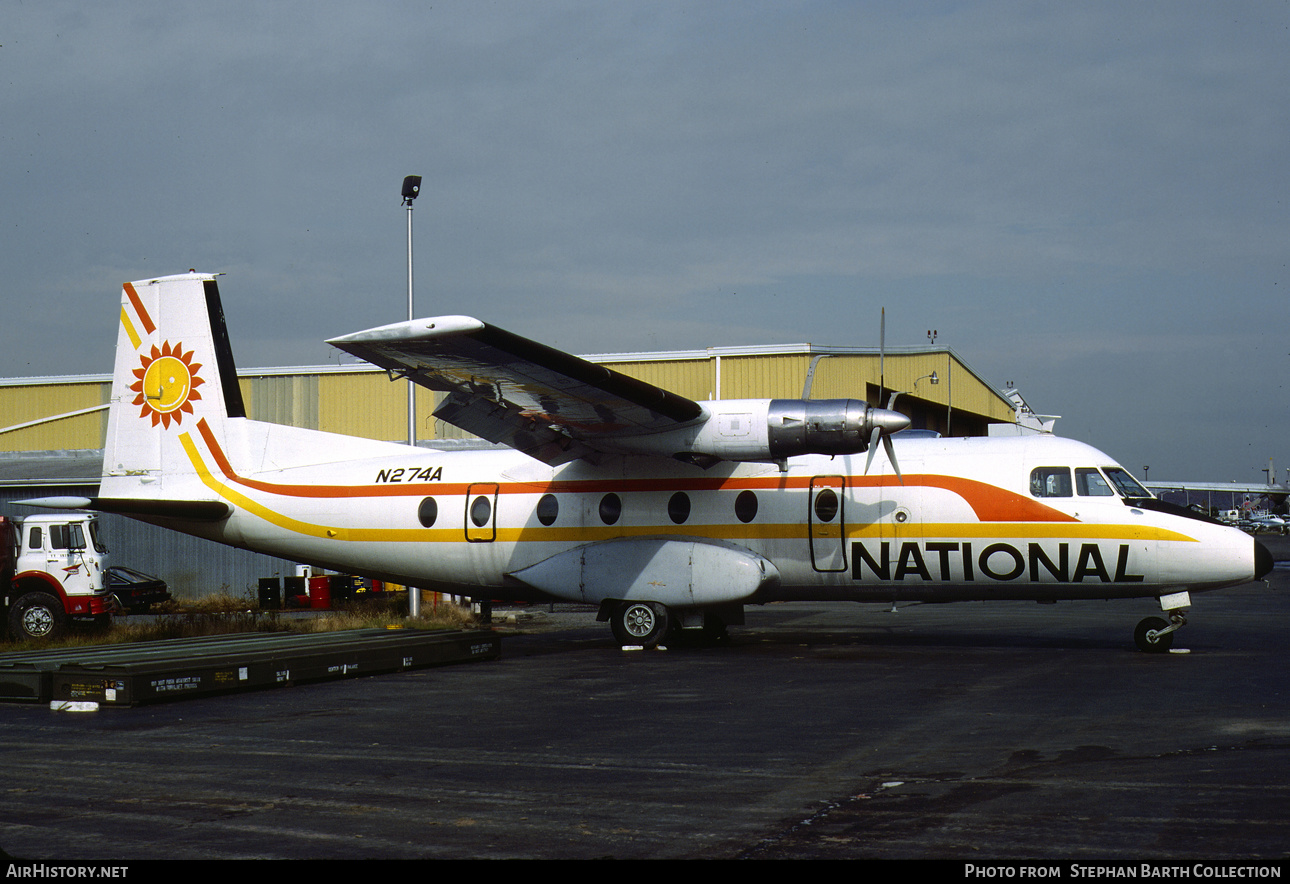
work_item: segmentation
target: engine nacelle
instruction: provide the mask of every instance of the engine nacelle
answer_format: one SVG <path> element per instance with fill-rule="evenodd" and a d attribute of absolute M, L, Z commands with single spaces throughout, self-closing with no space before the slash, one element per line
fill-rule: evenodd
<path fill-rule="evenodd" d="M 700 403 L 705 414 L 703 419 L 688 427 L 652 436 L 636 436 L 622 441 L 620 450 L 670 456 L 706 465 L 718 461 L 779 461 L 802 454 L 844 455 L 865 452 L 873 440 L 875 428 L 888 435 L 910 426 L 909 418 L 897 412 L 873 407 L 860 400 L 848 399 L 820 400 L 763 399 L 710 401 Z"/>
<path fill-rule="evenodd" d="M 834 455 L 854 454 L 867 450 L 874 425 L 871 419 L 872 412 L 884 410 L 873 408 L 863 401 L 851 399 L 813 400 L 770 400 L 767 419 L 768 435 L 767 441 L 770 457 L 777 459 L 808 453 Z"/>

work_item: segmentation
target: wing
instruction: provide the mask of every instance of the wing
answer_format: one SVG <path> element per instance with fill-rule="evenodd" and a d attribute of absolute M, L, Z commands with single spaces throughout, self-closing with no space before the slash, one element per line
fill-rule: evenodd
<path fill-rule="evenodd" d="M 703 411 L 696 402 L 469 317 L 446 316 L 393 324 L 329 340 L 332 345 L 425 387 L 449 394 L 434 412 L 436 417 L 490 441 L 507 444 L 553 466 L 599 452 L 597 440 L 661 432 L 701 418 Z"/>

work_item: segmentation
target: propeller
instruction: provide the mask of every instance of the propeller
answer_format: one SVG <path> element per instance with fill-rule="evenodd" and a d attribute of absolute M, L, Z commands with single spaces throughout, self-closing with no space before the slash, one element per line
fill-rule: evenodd
<path fill-rule="evenodd" d="M 909 427 L 911 422 L 909 417 L 891 409 L 900 391 L 894 391 L 890 397 L 886 408 L 871 408 L 867 420 L 872 429 L 870 435 L 865 470 L 867 475 L 880 440 L 887 457 L 899 481 L 903 486 L 903 477 L 900 470 L 891 438 L 891 435 Z"/>

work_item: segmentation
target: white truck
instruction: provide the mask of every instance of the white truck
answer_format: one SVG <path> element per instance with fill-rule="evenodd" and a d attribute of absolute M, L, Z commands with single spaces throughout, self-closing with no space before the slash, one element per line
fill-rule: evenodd
<path fill-rule="evenodd" d="M 165 582 L 129 569 L 108 567 L 108 551 L 101 538 L 97 517 L 86 513 L 65 513 L 54 515 L 31 515 L 17 520 L 0 516 L 0 587 L 3 604 L 2 613 L 12 639 L 52 639 L 64 631 L 72 618 L 106 624 L 112 614 L 124 609 L 137 611 L 170 598 Z"/>

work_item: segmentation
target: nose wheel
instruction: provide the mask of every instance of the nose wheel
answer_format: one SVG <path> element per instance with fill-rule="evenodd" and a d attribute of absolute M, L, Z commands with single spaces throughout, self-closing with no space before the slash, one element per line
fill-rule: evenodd
<path fill-rule="evenodd" d="M 1170 611 L 1168 621 L 1160 617 L 1149 617 L 1142 620 L 1135 629 L 1134 635 L 1135 643 L 1139 650 L 1148 653 L 1169 653 L 1173 643 L 1174 632 L 1186 624 L 1185 611 Z"/>

